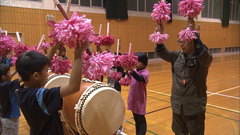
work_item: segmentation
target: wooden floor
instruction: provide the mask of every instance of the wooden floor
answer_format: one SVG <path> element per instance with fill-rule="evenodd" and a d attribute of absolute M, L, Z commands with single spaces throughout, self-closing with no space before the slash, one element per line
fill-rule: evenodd
<path fill-rule="evenodd" d="M 214 59 L 212 64 L 210 67 L 207 81 L 208 91 L 208 100 L 206 116 L 205 125 L 205 135 L 239 135 L 240 118 L 239 105 L 240 101 L 239 92 L 240 83 L 239 78 L 239 54 L 235 53 L 229 54 L 218 54 L 214 55 Z M 147 113 L 146 117 L 147 123 L 147 135 L 173 135 L 171 128 L 172 117 L 172 113 L 170 101 L 171 87 L 172 82 L 171 77 L 171 65 L 165 61 L 159 60 L 155 60 L 153 61 L 149 61 L 148 69 L 150 73 L 150 78 L 149 83 L 147 86 Z M 123 124 L 124 131 L 123 132 L 129 135 L 135 135 L 135 123 L 131 111 L 126 110 L 125 114 L 125 118 Z M 19 135 L 25 135 L 29 134 L 29 128 L 25 120 L 23 114 L 20 118 Z M 129 87 L 122 87 L 122 96 L 126 106 Z M 106 78 L 104 81 L 106 82 Z"/>

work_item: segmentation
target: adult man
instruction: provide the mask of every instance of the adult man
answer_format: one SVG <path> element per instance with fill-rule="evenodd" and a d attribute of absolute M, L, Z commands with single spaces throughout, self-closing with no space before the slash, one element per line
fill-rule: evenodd
<path fill-rule="evenodd" d="M 156 47 L 156 51 L 159 57 L 169 62 L 171 62 L 172 66 L 172 89 L 171 102 L 173 114 L 172 117 L 172 129 L 176 135 L 188 135 L 190 132 L 190 135 L 204 135 L 204 127 L 205 115 L 207 99 L 206 90 L 207 90 L 206 81 L 209 67 L 212 61 L 212 55 L 208 52 L 208 48 L 202 43 L 198 35 L 197 34 L 198 39 L 194 39 L 190 42 L 183 42 L 179 40 L 180 45 L 183 51 L 170 51 L 162 44 L 158 44 Z M 189 18 L 187 25 L 189 27 L 192 29 L 195 29 L 194 20 Z M 160 31 L 163 31 L 162 25 L 156 29 Z"/>

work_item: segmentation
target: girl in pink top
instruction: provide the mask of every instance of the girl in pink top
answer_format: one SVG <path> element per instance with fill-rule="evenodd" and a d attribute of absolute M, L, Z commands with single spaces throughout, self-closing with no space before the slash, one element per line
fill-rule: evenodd
<path fill-rule="evenodd" d="M 135 54 L 138 56 L 138 64 L 136 65 L 137 69 L 126 69 L 129 70 L 132 76 L 131 75 L 131 80 L 129 93 L 128 98 L 128 105 L 127 109 L 132 111 L 134 117 L 136 128 L 136 135 L 144 135 L 146 134 L 147 126 L 145 117 L 146 111 L 146 102 L 147 98 L 146 93 L 146 87 L 148 83 L 149 77 L 149 73 L 147 69 L 146 68 L 148 64 L 148 60 L 147 56 L 143 53 L 139 53 Z"/>

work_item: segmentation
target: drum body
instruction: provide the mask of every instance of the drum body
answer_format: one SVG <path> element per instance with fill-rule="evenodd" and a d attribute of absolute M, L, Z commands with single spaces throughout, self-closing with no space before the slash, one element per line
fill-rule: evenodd
<path fill-rule="evenodd" d="M 112 135 L 118 130 L 122 123 L 124 118 L 125 111 L 125 107 L 124 102 L 120 94 L 114 89 L 108 85 L 104 83 L 96 81 L 91 81 L 87 79 L 82 79 L 81 85 L 80 87 L 80 91 L 72 95 L 63 98 L 63 102 L 62 113 L 65 121 L 71 129 L 83 135 Z M 49 79 L 44 88 L 50 88 L 54 87 L 61 86 L 68 84 L 70 76 L 66 75 L 53 75 Z"/>

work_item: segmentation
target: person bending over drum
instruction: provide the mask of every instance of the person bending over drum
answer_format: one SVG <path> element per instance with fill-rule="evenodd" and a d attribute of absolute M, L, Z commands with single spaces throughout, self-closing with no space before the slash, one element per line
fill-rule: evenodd
<path fill-rule="evenodd" d="M 51 50 L 48 55 L 48 57 L 42 54 L 35 51 L 31 51 L 21 54 L 18 58 L 16 62 L 16 69 L 22 79 L 24 83 L 17 91 L 17 99 L 20 107 L 30 127 L 30 134 L 34 135 L 37 134 L 46 134 L 63 135 L 63 129 L 61 121 L 59 116 L 58 111 L 62 109 L 62 98 L 68 96 L 77 92 L 80 90 L 81 79 L 82 73 L 82 57 L 83 53 L 89 45 L 87 42 L 83 43 L 80 47 L 76 47 L 74 58 L 74 63 L 71 76 L 68 85 L 64 86 L 47 89 L 43 88 L 47 80 L 48 74 L 48 70 L 49 66 L 54 54 L 59 47 L 61 43 L 59 41 Z"/>

